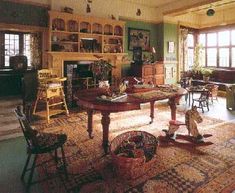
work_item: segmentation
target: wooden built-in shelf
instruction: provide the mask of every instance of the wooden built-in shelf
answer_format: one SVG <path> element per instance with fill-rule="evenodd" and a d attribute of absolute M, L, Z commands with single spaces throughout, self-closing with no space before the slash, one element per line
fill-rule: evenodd
<path fill-rule="evenodd" d="M 55 11 L 49 11 L 49 51 L 58 52 L 71 52 L 86 53 L 90 52 L 95 53 L 124 53 L 124 46 L 125 22 L 116 20 L 109 19 L 88 17 L 82 16 L 76 14 L 72 14 Z M 77 41 L 73 41 L 74 38 Z M 112 43 L 108 42 L 112 40 Z"/>

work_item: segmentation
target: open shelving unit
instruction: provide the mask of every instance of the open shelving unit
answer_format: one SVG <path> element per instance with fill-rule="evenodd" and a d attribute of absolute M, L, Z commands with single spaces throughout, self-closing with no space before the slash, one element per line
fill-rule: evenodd
<path fill-rule="evenodd" d="M 101 18 L 96 18 L 83 16 L 61 12 L 55 11 L 49 11 L 49 52 L 64 52 L 87 53 L 124 53 L 124 46 L 125 22 L 116 20 Z"/>

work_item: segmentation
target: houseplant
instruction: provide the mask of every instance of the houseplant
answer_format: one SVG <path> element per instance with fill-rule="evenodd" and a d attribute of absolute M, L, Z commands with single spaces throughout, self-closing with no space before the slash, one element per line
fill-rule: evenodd
<path fill-rule="evenodd" d="M 212 69 L 203 67 L 203 69 L 202 67 L 200 71 L 203 76 L 203 80 L 205 81 L 209 81 L 210 76 L 213 72 L 213 70 Z"/>
<path fill-rule="evenodd" d="M 105 86 L 109 86 L 109 82 L 107 81 L 109 81 L 112 69 L 113 68 L 115 67 L 107 61 L 102 59 L 95 61 L 92 65 L 92 69 L 93 75 L 96 81 L 99 81 L 99 85 L 100 87 Z"/>

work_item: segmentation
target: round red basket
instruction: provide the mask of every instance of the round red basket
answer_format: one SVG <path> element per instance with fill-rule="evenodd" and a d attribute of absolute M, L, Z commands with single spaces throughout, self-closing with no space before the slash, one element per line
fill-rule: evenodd
<path fill-rule="evenodd" d="M 112 159 L 113 165 L 117 176 L 126 179 L 134 179 L 139 177 L 143 175 L 148 170 L 153 166 L 156 160 L 156 150 L 158 143 L 158 141 L 155 136 L 147 132 L 143 131 L 130 131 L 119 135 L 113 139 L 110 145 L 110 152 Z M 131 157 L 128 157 L 126 152 L 131 152 Z M 132 150 L 125 150 L 126 147 L 130 148 Z"/>

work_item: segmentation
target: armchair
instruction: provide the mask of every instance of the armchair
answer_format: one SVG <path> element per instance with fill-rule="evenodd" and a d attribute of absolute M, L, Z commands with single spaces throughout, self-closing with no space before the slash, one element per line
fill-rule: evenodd
<path fill-rule="evenodd" d="M 226 89 L 226 106 L 228 110 L 235 110 L 235 85 L 228 86 L 227 84 Z"/>

